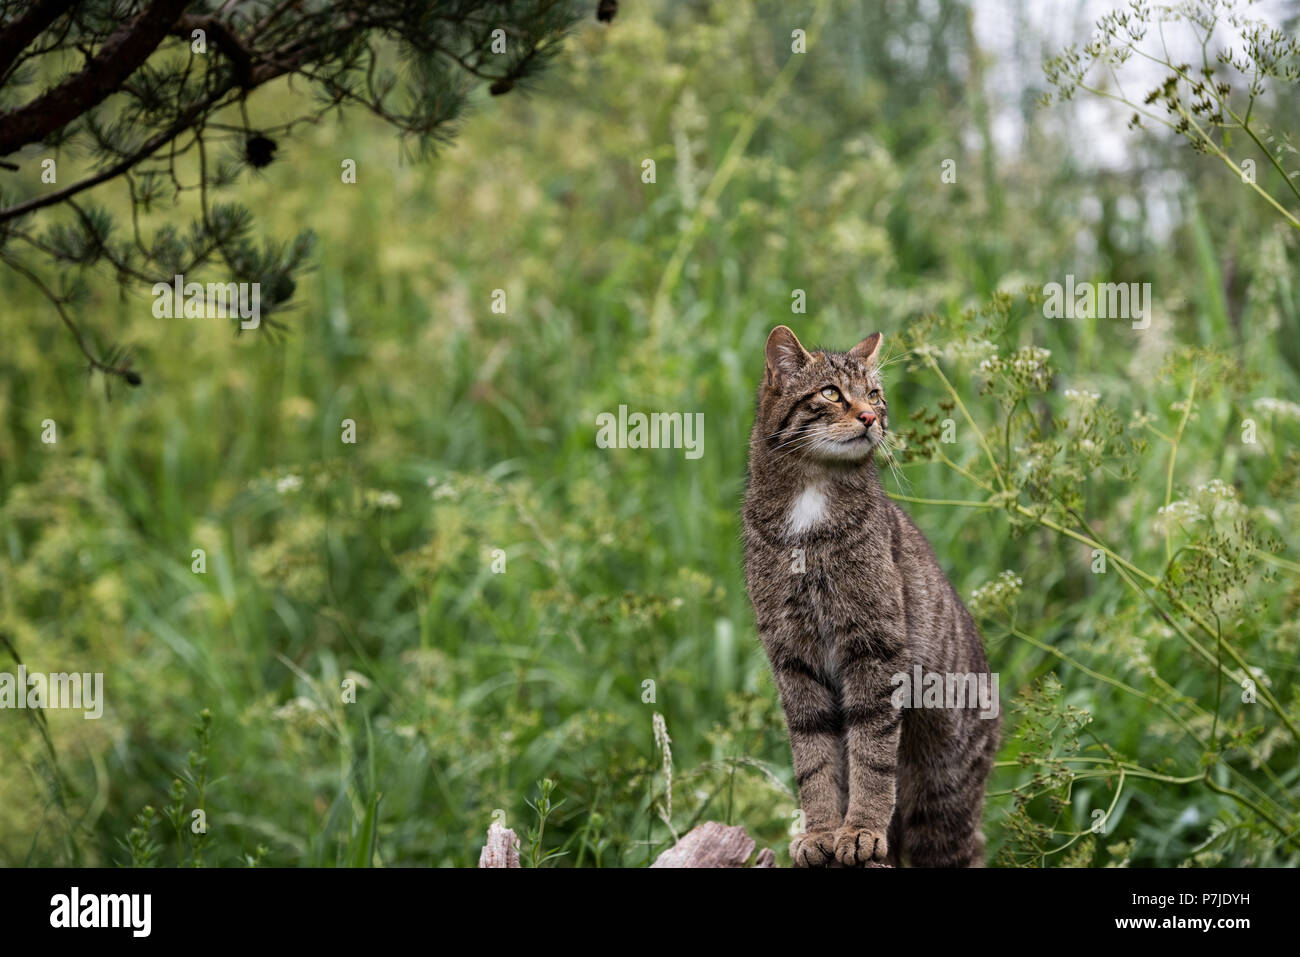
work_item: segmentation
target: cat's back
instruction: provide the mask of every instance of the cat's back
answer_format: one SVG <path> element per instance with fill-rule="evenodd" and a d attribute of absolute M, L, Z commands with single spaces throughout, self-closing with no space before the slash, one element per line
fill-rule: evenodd
<path fill-rule="evenodd" d="M 909 514 L 895 502 L 887 499 L 893 530 L 893 560 L 902 584 L 904 604 L 908 611 L 908 629 L 914 642 L 942 644 L 948 650 L 960 650 L 961 656 L 972 665 L 986 667 L 982 640 L 973 618 L 943 568 L 933 546 Z"/>

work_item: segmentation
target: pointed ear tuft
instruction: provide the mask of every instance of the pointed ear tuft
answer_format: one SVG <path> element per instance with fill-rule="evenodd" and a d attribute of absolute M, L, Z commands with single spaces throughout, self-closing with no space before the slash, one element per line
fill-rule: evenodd
<path fill-rule="evenodd" d="M 782 324 L 773 329 L 768 338 L 766 346 L 766 381 L 774 384 L 798 372 L 812 358 L 802 346 L 792 330 Z"/>
<path fill-rule="evenodd" d="M 881 332 L 875 332 L 860 342 L 850 350 L 850 354 L 861 359 L 870 365 L 876 362 L 883 339 Z"/>

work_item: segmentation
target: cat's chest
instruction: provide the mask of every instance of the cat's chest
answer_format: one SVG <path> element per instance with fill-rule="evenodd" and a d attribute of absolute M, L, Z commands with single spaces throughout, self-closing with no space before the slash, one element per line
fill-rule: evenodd
<path fill-rule="evenodd" d="M 772 589 L 782 594 L 786 609 L 799 609 L 818 617 L 827 614 L 840 615 L 847 608 L 859 608 L 893 578 L 887 529 L 872 521 L 865 505 L 844 490 L 825 483 L 810 483 L 799 488 L 786 500 L 775 524 L 777 533 L 766 546 L 777 557 L 776 571 L 783 571 L 784 586 Z"/>
<path fill-rule="evenodd" d="M 795 495 L 785 515 L 785 530 L 792 537 L 801 537 L 827 523 L 831 513 L 831 502 L 826 488 L 820 484 L 813 483 L 808 485 Z"/>
<path fill-rule="evenodd" d="M 794 545 L 818 542 L 824 547 L 829 540 L 842 543 L 870 536 L 870 524 L 867 520 L 867 504 L 859 495 L 827 482 L 810 482 L 796 490 L 787 500 L 774 523 L 781 537 Z"/>

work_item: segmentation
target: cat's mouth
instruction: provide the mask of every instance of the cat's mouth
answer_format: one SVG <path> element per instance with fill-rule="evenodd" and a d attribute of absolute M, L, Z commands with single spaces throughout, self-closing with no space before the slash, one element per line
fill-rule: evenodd
<path fill-rule="evenodd" d="M 839 444 L 847 448 L 854 449 L 862 449 L 869 450 L 875 447 L 880 441 L 880 437 L 869 430 L 863 430 L 863 432 L 850 438 L 839 440 Z"/>
<path fill-rule="evenodd" d="M 882 436 L 871 430 L 865 429 L 846 438 L 828 437 L 815 451 L 824 459 L 843 461 L 854 461 L 866 458 L 882 440 Z"/>

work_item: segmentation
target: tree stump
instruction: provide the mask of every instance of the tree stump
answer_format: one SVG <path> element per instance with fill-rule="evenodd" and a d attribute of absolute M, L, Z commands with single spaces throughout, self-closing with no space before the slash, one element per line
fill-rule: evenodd
<path fill-rule="evenodd" d="M 655 868 L 730 868 L 745 867 L 756 845 L 741 826 L 729 827 L 718 822 L 706 822 L 693 829 L 675 845 L 661 854 L 650 867 Z M 775 862 L 774 855 L 769 849 L 765 849 L 754 866 L 773 867 Z"/>
<path fill-rule="evenodd" d="M 519 841 L 514 831 L 495 821 L 489 827 L 487 841 L 480 854 L 479 868 L 520 868 Z"/>
<path fill-rule="evenodd" d="M 662 853 L 650 866 L 654 868 L 747 868 L 756 845 L 742 826 L 727 826 L 718 822 L 706 822 L 693 829 L 675 845 Z M 486 843 L 480 852 L 479 868 L 520 868 L 519 840 L 514 831 L 494 821 L 489 828 Z M 776 868 L 774 850 L 765 847 L 755 858 L 752 868 Z M 885 863 L 871 862 L 865 867 L 890 867 Z M 830 867 L 839 867 L 833 861 Z"/>

